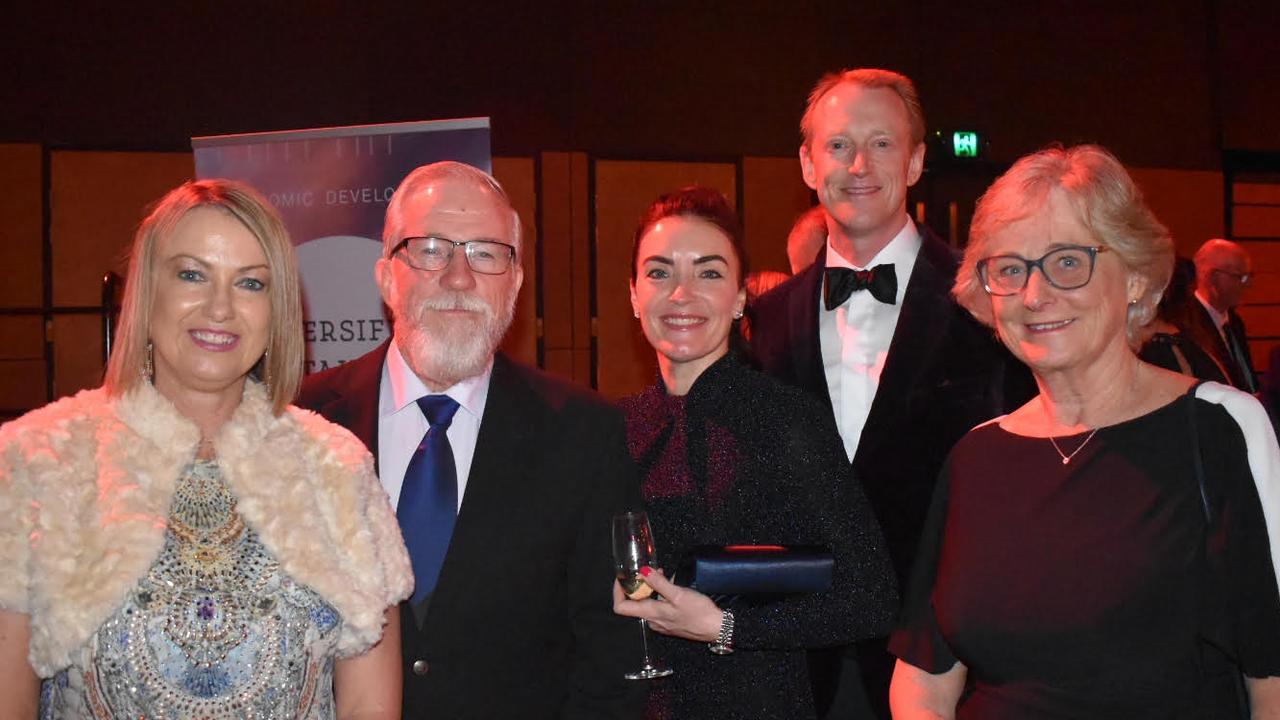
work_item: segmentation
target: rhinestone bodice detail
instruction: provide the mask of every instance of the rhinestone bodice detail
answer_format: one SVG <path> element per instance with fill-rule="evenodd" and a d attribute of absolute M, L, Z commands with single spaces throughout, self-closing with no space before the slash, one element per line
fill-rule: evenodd
<path fill-rule="evenodd" d="M 131 590 L 120 609 L 101 626 L 89 645 L 85 663 L 74 665 L 44 683 L 41 718 L 209 718 L 293 718 L 323 720 L 334 718 L 332 670 L 341 621 L 335 610 L 314 591 L 291 580 L 237 511 L 236 502 L 215 461 L 198 461 L 185 468 L 171 503 L 163 548 L 146 575 Z"/>

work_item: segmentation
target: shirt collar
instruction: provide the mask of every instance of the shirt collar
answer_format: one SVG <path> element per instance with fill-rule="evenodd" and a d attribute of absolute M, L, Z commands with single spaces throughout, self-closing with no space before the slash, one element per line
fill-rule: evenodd
<path fill-rule="evenodd" d="M 433 394 L 445 394 L 457 402 L 461 408 L 478 420 L 483 417 L 493 366 L 492 357 L 481 373 L 458 382 L 441 393 L 432 393 L 408 365 L 398 347 L 397 340 L 393 337 L 389 346 L 384 366 L 380 394 L 379 417 L 387 417 L 398 413 L 422 397 Z"/>

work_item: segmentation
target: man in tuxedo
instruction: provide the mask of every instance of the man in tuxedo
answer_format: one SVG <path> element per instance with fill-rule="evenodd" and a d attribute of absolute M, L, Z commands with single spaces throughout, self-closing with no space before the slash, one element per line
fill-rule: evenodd
<path fill-rule="evenodd" d="M 751 309 L 752 345 L 767 373 L 815 394 L 832 409 L 855 478 L 863 485 L 884 532 L 900 585 L 906 584 L 940 465 L 953 444 L 973 426 L 1021 404 L 1033 394 L 1028 373 L 950 295 L 958 260 L 952 249 L 925 226 L 917 226 L 907 214 L 907 189 L 920 178 L 924 165 L 924 120 L 916 90 L 908 77 L 882 69 L 859 69 L 826 75 L 814 88 L 801 124 L 803 139 L 799 152 L 802 174 L 826 210 L 827 240 L 814 265 L 758 300 Z M 859 644 L 856 662 L 847 650 L 829 718 L 867 717 L 868 707 L 886 719 L 888 687 L 894 661 L 881 639 Z M 815 658 L 815 678 L 824 671 Z"/>
<path fill-rule="evenodd" d="M 383 236 L 384 254 L 373 270 L 384 300 L 394 317 L 394 337 L 370 353 L 307 379 L 298 402 L 353 431 L 375 455 L 379 475 L 397 511 L 415 572 L 415 593 L 402 607 L 404 718 L 637 718 L 643 710 L 643 688 L 622 675 L 641 660 L 638 626 L 612 613 L 611 515 L 640 506 L 637 480 L 625 446 L 621 416 L 590 393 L 511 361 L 496 350 L 511 321 L 522 278 L 520 220 L 503 190 L 489 174 L 456 162 L 420 166 L 403 181 L 389 203 Z"/>
<path fill-rule="evenodd" d="M 1235 311 L 1251 281 L 1251 257 L 1245 249 L 1236 243 L 1223 239 L 1210 239 L 1200 247 L 1193 258 L 1196 267 L 1197 285 L 1189 321 L 1193 327 L 1188 328 L 1193 339 L 1203 348 L 1214 356 L 1227 371 L 1232 385 L 1246 392 L 1255 393 L 1259 388 L 1247 342 L 1247 336 L 1243 321 Z"/>

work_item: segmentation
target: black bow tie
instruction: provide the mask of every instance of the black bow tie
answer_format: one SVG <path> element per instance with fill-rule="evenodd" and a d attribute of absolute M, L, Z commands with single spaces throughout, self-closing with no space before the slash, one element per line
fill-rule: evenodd
<path fill-rule="evenodd" d="M 893 264 L 880 264 L 868 270 L 856 270 L 840 267 L 827 268 L 825 272 L 824 295 L 824 304 L 827 311 L 842 305 L 855 291 L 868 290 L 873 297 L 880 302 L 892 305 L 896 303 L 897 283 L 895 270 Z"/>

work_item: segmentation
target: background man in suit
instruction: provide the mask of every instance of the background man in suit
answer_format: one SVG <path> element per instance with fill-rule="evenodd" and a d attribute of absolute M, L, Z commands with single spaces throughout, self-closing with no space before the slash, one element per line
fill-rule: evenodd
<path fill-rule="evenodd" d="M 643 709 L 643 686 L 623 680 L 623 673 L 641 660 L 636 623 L 612 613 L 610 515 L 640 505 L 637 482 L 624 443 L 621 416 L 594 396 L 494 353 L 511 321 L 522 278 L 520 220 L 499 184 L 485 172 L 449 161 L 420 167 L 405 179 L 389 203 L 383 238 L 385 253 L 374 269 L 382 296 L 394 316 L 394 337 L 367 355 L 307 379 L 299 403 L 354 431 L 376 455 L 380 477 L 397 511 L 416 575 L 415 595 L 401 607 L 404 663 L 404 718 L 637 718 Z"/>
<path fill-rule="evenodd" d="M 813 264 L 827 243 L 827 224 L 826 213 L 821 205 L 816 205 L 799 216 L 788 234 L 786 251 L 792 275 L 797 275 Z"/>
<path fill-rule="evenodd" d="M 940 465 L 952 445 L 973 426 L 1023 402 L 1032 395 L 1029 377 L 991 336 L 954 302 L 950 294 L 958 261 L 951 248 L 928 229 L 911 221 L 906 210 L 908 188 L 920 178 L 924 165 L 924 120 L 917 93 L 909 78 L 888 70 L 860 69 L 826 75 L 813 90 L 801 125 L 803 140 L 799 153 L 804 180 L 817 194 L 827 216 L 827 240 L 814 265 L 762 298 L 752 307 L 753 345 L 767 373 L 815 393 L 831 407 L 856 478 L 861 481 L 881 524 L 900 584 L 906 582 Z M 881 639 L 860 646 L 856 664 L 848 652 L 830 718 L 865 717 L 867 703 L 885 719 L 892 662 Z M 861 664 L 866 699 L 858 697 L 857 664 Z"/>
<path fill-rule="evenodd" d="M 1194 340 L 1217 358 L 1228 371 L 1230 384 L 1249 393 L 1258 392 L 1258 385 L 1247 343 L 1244 322 L 1234 310 L 1240 304 L 1251 279 L 1251 258 L 1248 252 L 1238 244 L 1224 239 L 1210 239 L 1197 250 L 1194 259 L 1197 276 L 1196 298 L 1199 305 L 1193 304 L 1190 321 L 1194 325 L 1190 329 Z"/>

